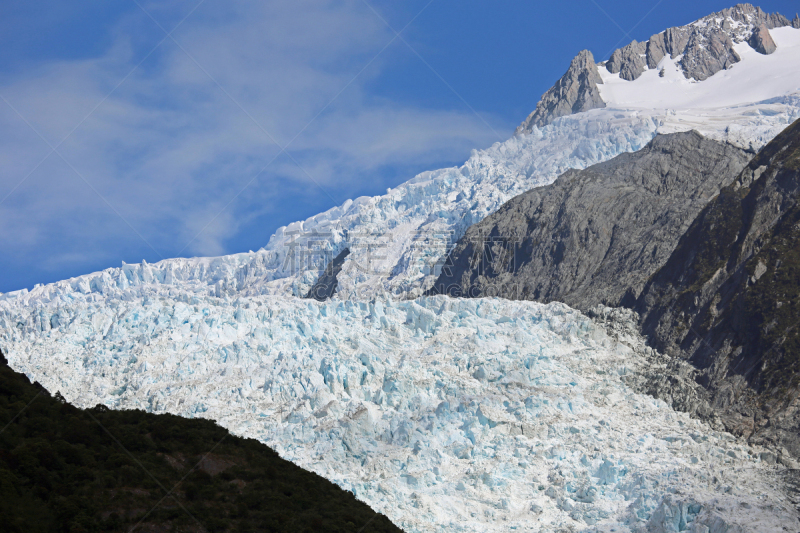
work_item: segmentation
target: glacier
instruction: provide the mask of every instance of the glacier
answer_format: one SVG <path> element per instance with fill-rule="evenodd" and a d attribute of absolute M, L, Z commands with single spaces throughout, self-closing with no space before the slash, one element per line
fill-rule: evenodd
<path fill-rule="evenodd" d="M 778 48 L 771 56 L 759 54 L 742 41 L 734 47 L 743 60 L 703 81 L 685 80 L 676 63 L 681 59 L 666 56 L 656 69 L 648 69 L 635 81 L 626 81 L 600 67 L 603 84 L 597 86 L 607 107 L 558 118 L 551 124 L 474 152 L 462 166 L 425 172 L 381 195 L 350 200 L 313 217 L 278 228 L 261 250 L 212 258 L 176 258 L 109 269 L 34 289 L 39 299 L 85 298 L 92 294 L 121 294 L 130 286 L 149 283 L 176 284 L 200 294 L 249 296 L 270 294 L 305 295 L 312 286 L 328 261 L 347 247 L 350 252 L 338 277 L 341 298 L 369 299 L 384 294 L 406 299 L 422 295 L 433 283 L 450 246 L 462 236 L 468 227 L 497 210 L 504 202 L 532 188 L 551 183 L 567 169 L 581 169 L 643 147 L 657 134 L 696 130 L 707 137 L 757 151 L 800 116 L 800 69 L 790 67 L 800 64 L 800 29 L 785 27 L 770 30 Z M 28 290 L 0 295 L 0 299 L 12 299 Z"/>
<path fill-rule="evenodd" d="M 24 295 L 34 295 L 38 299 L 91 299 L 93 295 L 122 295 L 129 287 L 154 283 L 177 286 L 200 295 L 228 296 L 287 295 L 306 295 L 330 259 L 347 247 L 350 252 L 338 277 L 340 298 L 368 299 L 386 295 L 408 299 L 423 295 L 438 275 L 449 248 L 461 237 L 469 226 L 482 220 L 510 199 L 534 187 L 550 184 L 567 169 L 583 169 L 623 153 L 641 150 L 656 134 L 696 130 L 708 137 L 753 150 L 761 148 L 800 115 L 800 90 L 751 103 L 719 108 L 651 111 L 608 107 L 557 119 L 554 123 L 475 152 L 462 167 L 425 172 L 379 196 L 357 198 L 308 219 L 279 228 L 260 251 L 216 257 L 167 259 L 153 264 L 128 264 L 50 284 L 0 295 L 0 300 L 11 300 Z"/>
<path fill-rule="evenodd" d="M 630 83 L 606 72 L 600 91 L 608 107 L 559 118 L 546 126 L 475 152 L 462 166 L 423 173 L 379 196 L 358 198 L 311 218 L 278 229 L 261 251 L 217 257 L 168 259 L 155 264 L 131 264 L 0 296 L 0 343 L 12 367 L 79 406 L 103 405 L 213 419 L 239 436 L 258 438 L 291 460 L 345 487 L 408 531 L 629 531 L 706 533 L 797 530 L 797 513 L 783 493 L 781 460 L 796 468 L 777 451 L 750 446 L 637 391 L 637 375 L 653 365 L 653 355 L 624 312 L 605 310 L 614 320 L 595 321 L 562 304 L 422 297 L 452 242 L 515 195 L 550 182 L 569 168 L 581 169 L 642 147 L 658 134 L 694 129 L 707 136 L 756 151 L 800 115 L 800 49 L 800 30 L 788 27 L 771 30 L 779 49 L 767 57 L 736 46 L 742 61 L 702 82 L 678 79 L 671 57 Z M 310 289 L 327 259 L 349 248 L 335 300 L 322 303 L 298 298 Z"/>
<path fill-rule="evenodd" d="M 702 82 L 685 79 L 676 63 L 681 59 L 666 56 L 656 69 L 649 69 L 632 82 L 599 68 L 604 83 L 598 87 L 607 107 L 558 118 L 548 125 L 474 152 L 462 166 L 425 172 L 379 196 L 356 198 L 322 213 L 277 229 L 262 250 L 211 258 L 180 258 L 113 268 L 34 289 L 38 298 L 51 299 L 67 293 L 80 300 L 90 294 L 117 295 L 131 286 L 150 283 L 177 284 L 198 294 L 249 296 L 275 294 L 302 296 L 308 292 L 329 260 L 347 247 L 350 252 L 338 277 L 338 291 L 342 298 L 369 299 L 383 294 L 410 299 L 422 295 L 437 277 L 448 250 L 469 227 L 492 213 L 510 199 L 534 187 L 550 184 L 567 169 L 581 169 L 642 148 L 657 134 L 696 130 L 707 137 L 757 151 L 800 116 L 800 70 L 786 66 L 800 64 L 800 29 L 785 27 L 770 30 L 779 48 L 768 57 L 758 53 L 742 42 L 734 46 L 743 60 Z M 13 292 L 0 297 L 0 301 L 18 296 Z"/>
<path fill-rule="evenodd" d="M 389 299 L 320 302 L 276 295 L 232 299 L 198 295 L 152 284 L 120 297 L 67 304 L 59 300 L 5 308 L 0 313 L 0 339 L 11 365 L 78 406 L 103 405 L 213 419 L 236 434 L 265 442 L 286 458 L 339 484 L 410 532 L 437 531 L 488 532 L 497 531 L 696 531 L 776 531 L 797 525 L 797 513 L 783 495 L 774 453 L 742 442 L 635 390 L 631 381 L 652 350 L 635 334 L 631 317 L 606 327 L 563 305 L 493 299 L 457 300 L 442 296 L 400 301 Z"/>

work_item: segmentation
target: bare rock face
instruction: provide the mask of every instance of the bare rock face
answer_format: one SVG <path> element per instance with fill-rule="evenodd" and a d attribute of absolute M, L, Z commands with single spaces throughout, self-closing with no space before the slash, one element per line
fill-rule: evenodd
<path fill-rule="evenodd" d="M 552 88 L 545 93 L 534 111 L 517 129 L 515 134 L 530 132 L 533 126 L 542 127 L 559 117 L 581 112 L 597 108 L 602 108 L 606 105 L 600 96 L 597 85 L 603 83 L 593 56 L 589 50 L 582 50 L 572 61 L 568 70 L 556 83 Z"/>
<path fill-rule="evenodd" d="M 692 33 L 681 60 L 680 64 L 686 78 L 702 81 L 712 76 L 718 72 L 729 68 L 741 59 L 734 49 L 732 38 L 718 29 L 707 34 L 704 32 L 696 31 Z"/>
<path fill-rule="evenodd" d="M 795 24 L 782 15 L 775 13 L 770 14 L 750 4 L 739 4 L 733 7 L 712 14 L 686 26 L 670 28 L 663 32 L 651 36 L 648 42 L 643 44 L 635 42 L 614 52 L 607 65 L 613 65 L 612 73 L 620 72 L 622 78 L 630 81 L 637 78 L 645 70 L 641 65 L 641 55 L 627 52 L 629 48 L 644 46 L 644 51 L 646 68 L 655 69 L 663 58 L 668 55 L 673 59 L 684 54 L 682 65 L 685 77 L 701 81 L 739 61 L 738 55 L 732 50 L 732 45 L 747 41 L 757 50 L 759 45 L 751 42 L 754 34 L 764 50 L 769 50 L 774 43 L 769 35 L 769 29 Z M 800 27 L 800 19 L 798 17 L 795 27 Z"/>
<path fill-rule="evenodd" d="M 738 177 L 701 211 L 681 238 L 667 262 L 647 283 L 634 306 L 642 317 L 642 328 L 654 347 L 663 353 L 690 361 L 701 373 L 696 380 L 710 392 L 712 406 L 728 430 L 748 438 L 753 443 L 784 447 L 794 457 L 800 456 L 800 337 L 797 320 L 800 315 L 800 120 L 789 127 L 759 152 Z"/>
<path fill-rule="evenodd" d="M 767 55 L 772 54 L 777 48 L 777 47 L 765 24 L 762 24 L 754 30 L 751 37 L 748 42 L 753 49 L 762 54 Z"/>
<path fill-rule="evenodd" d="M 673 59 L 683 53 L 689 39 L 689 31 L 684 27 L 670 28 L 663 32 L 652 36 L 646 44 L 646 57 L 648 68 L 656 68 L 658 64 L 665 55 L 669 55 Z"/>
<path fill-rule="evenodd" d="M 620 73 L 620 77 L 626 80 L 631 81 L 639 77 L 647 68 L 645 57 L 647 47 L 646 43 L 640 43 L 634 40 L 633 42 L 623 48 L 616 50 L 606 64 L 606 69 L 611 73 Z"/>
<path fill-rule="evenodd" d="M 531 190 L 511 200 L 495 213 L 470 228 L 456 244 L 431 292 L 459 296 L 498 296 L 509 299 L 531 299 L 544 302 L 560 301 L 584 311 L 598 304 L 614 306 L 635 300 L 651 275 L 663 265 L 693 218 L 722 187 L 732 181 L 749 160 L 749 154 L 733 146 L 706 139 L 696 131 L 658 136 L 639 152 L 625 154 L 581 171 L 571 170 L 561 175 L 553 184 Z"/>
<path fill-rule="evenodd" d="M 800 14 L 799 16 L 796 12 L 796 15 L 791 24 L 793 28 L 798 29 L 800 29 Z"/>
<path fill-rule="evenodd" d="M 338 286 L 338 276 L 344 264 L 345 259 L 351 252 L 346 248 L 330 261 L 316 282 L 304 297 L 324 301 L 332 298 L 335 293 Z"/>

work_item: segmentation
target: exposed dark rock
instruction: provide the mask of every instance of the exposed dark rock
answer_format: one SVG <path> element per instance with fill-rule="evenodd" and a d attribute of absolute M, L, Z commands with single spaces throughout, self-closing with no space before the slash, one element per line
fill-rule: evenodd
<path fill-rule="evenodd" d="M 671 28 L 652 36 L 646 44 L 635 41 L 613 52 L 605 66 L 610 73 L 619 73 L 621 78 L 630 81 L 637 79 L 645 70 L 656 68 L 661 60 L 667 55 L 674 59 L 682 55 L 680 65 L 686 78 L 701 81 L 729 67 L 741 60 L 733 48 L 734 44 L 748 41 L 756 33 L 765 37 L 756 37 L 766 53 L 774 43 L 769 35 L 769 29 L 791 25 L 800 29 L 800 16 L 791 22 L 785 17 L 777 13 L 769 14 L 750 4 L 738 4 L 733 7 L 707 16 L 689 25 Z M 515 134 L 530 132 L 534 126 L 543 127 L 559 117 L 606 106 L 597 87 L 602 81 L 591 53 L 585 50 L 574 58 L 567 73 L 550 89 L 543 95 L 536 108 L 517 129 Z"/>
<path fill-rule="evenodd" d="M 754 29 L 751 38 L 748 40 L 748 44 L 759 53 L 766 55 L 772 54 L 777 48 L 777 47 L 765 23 Z"/>
<path fill-rule="evenodd" d="M 617 49 L 606 64 L 606 69 L 611 73 L 619 73 L 621 78 L 631 81 L 639 77 L 647 68 L 645 56 L 647 49 L 646 43 L 641 43 L 634 41 L 621 49 Z"/>
<path fill-rule="evenodd" d="M 533 189 L 511 200 L 494 214 L 468 229 L 448 256 L 448 261 L 431 292 L 462 296 L 496 295 L 511 299 L 532 299 L 546 302 L 558 300 L 583 310 L 600 304 L 615 306 L 625 302 L 633 303 L 650 276 L 664 264 L 690 222 L 723 185 L 729 184 L 750 159 L 750 155 L 733 146 L 706 139 L 696 132 L 658 136 L 639 152 L 625 154 L 581 171 L 569 170 L 549 186 Z"/>
<path fill-rule="evenodd" d="M 800 325 L 800 125 L 798 120 L 764 148 L 730 185 L 697 216 L 664 266 L 653 276 L 636 302 L 636 310 L 641 314 L 643 331 L 659 351 L 688 360 L 701 371 L 697 381 L 709 390 L 712 406 L 728 430 L 749 437 L 752 442 L 785 449 L 796 458 L 800 453 Z"/>
<path fill-rule="evenodd" d="M 652 36 L 646 44 L 646 59 L 649 68 L 656 68 L 658 64 L 665 55 L 669 55 L 673 59 L 682 53 L 688 42 L 690 33 L 687 28 L 683 27 L 670 28 L 663 32 Z"/>
<path fill-rule="evenodd" d="M 350 254 L 349 249 L 345 249 L 329 262 L 324 271 L 316 282 L 303 298 L 312 298 L 321 301 L 329 300 L 335 293 L 338 286 L 338 276 L 344 264 L 345 258 Z"/>
<path fill-rule="evenodd" d="M 542 127 L 550 123 L 556 118 L 596 108 L 602 108 L 606 105 L 601 98 L 597 85 L 603 83 L 591 52 L 587 50 L 583 50 L 573 59 L 567 72 L 542 97 L 536 108 L 517 129 L 515 134 L 530 132 L 533 126 Z"/>
<path fill-rule="evenodd" d="M 763 26 L 767 35 L 769 29 L 786 26 L 794 24 L 785 17 L 777 13 L 769 14 L 750 4 L 739 4 L 735 6 L 707 16 L 690 25 L 670 28 L 663 32 L 653 35 L 645 45 L 645 63 L 649 69 L 656 68 L 661 60 L 668 55 L 673 59 L 688 52 L 690 56 L 682 66 L 686 77 L 701 81 L 739 61 L 728 40 L 732 43 L 739 43 L 749 40 L 754 29 Z M 616 55 L 620 61 L 615 62 L 614 67 L 624 79 L 634 79 L 641 74 L 639 62 L 640 56 L 622 53 L 625 48 L 613 52 L 612 59 Z M 712 48 L 704 54 L 704 46 Z M 623 76 L 621 72 L 626 72 L 631 78 Z"/>
<path fill-rule="evenodd" d="M 791 24 L 793 28 L 798 29 L 800 29 L 800 14 L 799 16 L 796 12 L 796 15 Z"/>
<path fill-rule="evenodd" d="M 721 70 L 727 69 L 741 60 L 733 47 L 734 43 L 728 35 L 720 30 L 714 30 L 709 33 L 694 31 L 690 37 L 682 58 L 680 64 L 686 78 L 702 81 L 710 77 Z"/>

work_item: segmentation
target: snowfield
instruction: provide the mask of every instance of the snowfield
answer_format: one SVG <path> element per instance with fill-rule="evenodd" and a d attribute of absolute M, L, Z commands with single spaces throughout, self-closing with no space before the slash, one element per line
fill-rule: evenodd
<path fill-rule="evenodd" d="M 800 92 L 800 69 L 794 67 L 800 64 L 800 30 L 788 26 L 769 30 L 777 46 L 776 51 L 769 55 L 761 55 L 745 42 L 735 44 L 734 49 L 742 60 L 702 82 L 686 79 L 678 64 L 682 56 L 671 59 L 667 54 L 655 69 L 648 69 L 635 81 L 627 81 L 601 67 L 599 71 L 604 84 L 598 86 L 602 97 L 609 107 L 629 109 L 639 109 L 649 112 L 656 110 L 673 110 L 677 112 L 694 109 L 715 110 L 766 101 L 777 96 Z M 662 69 L 665 76 L 660 77 Z"/>
<path fill-rule="evenodd" d="M 256 438 L 275 448 L 284 457 L 347 488 L 408 531 L 550 531 L 571 527 L 584 531 L 737 531 L 737 523 L 749 531 L 776 531 L 797 526 L 795 511 L 782 498 L 773 454 L 746 445 L 633 390 L 626 382 L 646 360 L 647 349 L 638 337 L 610 332 L 565 305 L 485 299 L 460 300 L 438 297 L 410 301 L 318 302 L 288 297 L 265 296 L 233 301 L 184 293 L 169 296 L 156 285 L 126 292 L 125 297 L 63 305 L 58 302 L 6 308 L 0 316 L 3 345 L 11 365 L 78 406 L 104 405 L 214 419 L 237 435 Z"/>

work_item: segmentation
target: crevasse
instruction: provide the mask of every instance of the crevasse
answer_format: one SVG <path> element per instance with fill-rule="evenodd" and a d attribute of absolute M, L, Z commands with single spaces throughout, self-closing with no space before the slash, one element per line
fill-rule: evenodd
<path fill-rule="evenodd" d="M 513 196 L 551 181 L 568 168 L 581 168 L 642 147 L 658 133 L 695 129 L 708 136 L 757 150 L 800 115 L 799 88 L 765 84 L 748 93 L 727 82 L 725 100 L 666 107 L 625 97 L 630 87 L 606 77 L 608 107 L 562 118 L 545 127 L 474 153 L 463 166 L 424 173 L 380 196 L 360 198 L 278 230 L 263 249 L 253 253 L 129 265 L 0 296 L 0 342 L 12 366 L 82 407 L 96 404 L 212 418 L 236 434 L 258 438 L 295 462 L 337 482 L 409 531 L 681 531 L 794 530 L 797 516 L 782 496 L 771 452 L 751 447 L 634 391 L 629 380 L 648 359 L 644 341 L 624 328 L 602 327 L 563 305 L 483 299 L 418 298 L 453 240 Z M 327 258 L 346 247 L 351 250 L 340 276 L 336 300 L 322 303 L 295 298 L 309 289 Z M 795 35 L 790 27 L 774 34 L 780 50 L 789 50 Z M 750 56 L 721 75 L 728 80 L 749 63 L 776 60 Z M 641 84 L 658 83 L 657 74 L 645 72 Z M 657 99 L 657 92 L 637 91 Z"/>
<path fill-rule="evenodd" d="M 164 296 L 152 285 L 135 296 L 65 304 L 54 302 L 2 310 L 0 328 L 10 364 L 80 406 L 104 405 L 214 419 L 238 435 L 256 438 L 278 450 L 281 455 L 340 484 L 408 531 L 550 531 L 565 527 L 628 531 L 670 520 L 681 511 L 691 523 L 759 526 L 755 530 L 779 530 L 797 519 L 782 498 L 776 476 L 763 462 L 765 450 L 748 446 L 630 388 L 626 379 L 646 363 L 644 343 L 634 335 L 609 332 L 565 305 L 485 299 L 460 301 L 438 296 L 414 301 L 312 301 L 272 295 L 233 300 L 183 293 Z"/>

